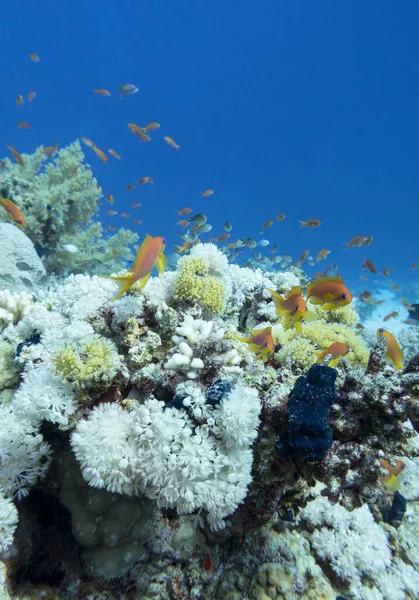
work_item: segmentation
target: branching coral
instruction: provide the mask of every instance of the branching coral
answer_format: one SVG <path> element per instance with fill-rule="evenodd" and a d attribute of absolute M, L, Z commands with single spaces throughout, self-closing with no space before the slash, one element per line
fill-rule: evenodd
<path fill-rule="evenodd" d="M 24 292 L 10 292 L 8 289 L 0 291 L 0 332 L 10 324 L 15 324 L 18 322 L 33 309 L 34 303 L 32 295 Z"/>
<path fill-rule="evenodd" d="M 18 522 L 18 513 L 15 505 L 9 498 L 5 498 L 0 491 L 0 553 L 3 554 L 7 551 L 13 542 L 13 538 Z"/>

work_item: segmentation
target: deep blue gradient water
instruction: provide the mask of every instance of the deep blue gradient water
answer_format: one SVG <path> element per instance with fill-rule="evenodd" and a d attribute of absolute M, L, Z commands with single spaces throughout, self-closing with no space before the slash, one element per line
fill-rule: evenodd
<path fill-rule="evenodd" d="M 319 264 L 338 263 L 343 276 L 358 287 L 362 260 L 368 256 L 379 268 L 394 266 L 393 282 L 407 283 L 418 277 L 409 266 L 419 259 L 419 156 L 418 147 L 419 125 L 419 5 L 416 1 L 392 2 L 385 0 L 338 2 L 332 1 L 250 1 L 132 0 L 76 0 L 69 2 L 1 1 L 0 38 L 2 84 L 0 90 L 0 155 L 8 154 L 6 144 L 12 144 L 21 152 L 32 152 L 39 144 L 65 146 L 81 135 L 93 139 L 100 149 L 115 148 L 124 158 L 103 164 L 89 148 L 83 149 L 104 193 L 116 196 L 115 209 L 145 220 L 143 226 L 117 217 L 111 221 L 104 213 L 111 206 L 103 204 L 103 221 L 168 238 L 171 247 L 177 242 L 176 211 L 186 206 L 207 214 L 214 230 L 201 239 L 224 233 L 222 225 L 227 219 L 233 223 L 232 240 L 245 236 L 256 237 L 263 222 L 285 212 L 287 220 L 275 225 L 263 235 L 296 260 L 307 247 L 315 257 L 322 248 L 331 249 L 330 260 Z M 127 129 L 128 121 L 143 125 L 156 120 L 162 125 L 146 145 Z M 375 236 L 372 246 L 345 251 L 343 243 L 356 235 Z M 141 89 L 137 95 L 119 99 L 118 85 L 125 82 L 134 83 Z M 38 94 L 32 104 L 15 107 L 16 95 L 33 90 Z M 127 192 L 126 186 L 147 175 L 156 183 Z M 322 227 L 300 230 L 298 220 L 321 219 Z M 162 141 L 165 134 L 173 137 L 182 148 L 177 152 Z M 107 88 L 113 93 L 110 98 L 93 95 L 92 88 Z M 199 191 L 214 188 L 214 195 L 202 201 Z M 31 131 L 16 128 L 20 119 L 31 124 Z M 28 52 L 39 53 L 40 63 L 31 62 Z M 131 201 L 142 202 L 143 208 L 132 209 Z"/>

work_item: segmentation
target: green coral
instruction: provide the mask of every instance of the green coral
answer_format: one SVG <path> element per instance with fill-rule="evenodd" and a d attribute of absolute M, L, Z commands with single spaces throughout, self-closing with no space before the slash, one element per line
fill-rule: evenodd
<path fill-rule="evenodd" d="M 23 154 L 23 165 L 12 162 L 9 158 L 4 158 L 4 167 L 0 172 L 0 187 L 2 195 L 15 202 L 24 215 L 26 221 L 25 232 L 45 258 L 44 263 L 48 272 L 63 275 L 70 273 L 88 273 L 105 274 L 124 268 L 126 260 L 132 260 L 134 256 L 128 246 L 138 241 L 138 236 L 130 230 L 120 229 L 115 235 L 104 238 L 102 226 L 97 218 L 102 191 L 93 175 L 89 165 L 83 163 L 84 157 L 80 143 L 76 142 L 58 152 L 53 160 L 49 159 L 40 146 L 32 155 Z M 79 251 L 71 254 L 61 246 L 67 243 L 75 244 Z M 10 219 L 5 211 L 0 211 L 0 220 Z"/>
<path fill-rule="evenodd" d="M 61 375 L 66 381 L 74 385 L 76 391 L 82 392 L 93 389 L 95 390 L 102 389 L 109 387 L 121 366 L 121 361 L 116 347 L 111 341 L 96 335 L 92 335 L 78 343 L 65 344 L 57 351 L 53 357 L 52 362 L 57 374 Z"/>
<path fill-rule="evenodd" d="M 3 340 L 0 340 L 0 391 L 12 388 L 17 388 L 19 384 L 21 367 L 14 359 L 15 358 L 16 348 L 10 344 Z"/>
<path fill-rule="evenodd" d="M 222 281 L 218 278 L 208 274 L 208 266 L 203 258 L 185 257 L 178 262 L 178 272 L 174 284 L 175 299 L 184 300 L 198 303 L 210 311 L 215 314 L 221 314 L 225 308 L 226 296 L 226 290 Z"/>
<path fill-rule="evenodd" d="M 301 334 L 294 329 L 285 331 L 279 326 L 274 326 L 273 335 L 275 342 L 282 346 L 274 358 L 280 363 L 288 366 L 294 371 L 306 371 L 318 358 L 317 353 L 322 352 L 335 342 L 342 342 L 348 346 L 350 350 L 346 357 L 351 364 L 366 366 L 368 362 L 369 352 L 362 339 L 346 324 L 337 322 L 328 322 L 323 318 L 310 323 L 303 323 Z M 346 310 L 346 319 L 351 319 L 350 313 Z M 328 319 L 335 318 L 327 315 Z M 339 311 L 329 311 L 334 313 Z"/>

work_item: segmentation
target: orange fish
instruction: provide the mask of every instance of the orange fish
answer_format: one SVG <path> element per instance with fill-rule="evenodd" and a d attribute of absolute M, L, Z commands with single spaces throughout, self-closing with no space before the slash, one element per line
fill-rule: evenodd
<path fill-rule="evenodd" d="M 127 218 L 127 219 L 131 217 L 131 215 L 124 212 L 122 212 L 121 215 L 121 217 L 126 218 Z"/>
<path fill-rule="evenodd" d="M 279 222 L 285 219 L 286 217 L 286 215 L 285 214 L 281 214 L 277 216 L 275 220 L 278 222 Z"/>
<path fill-rule="evenodd" d="M 178 220 L 176 224 L 181 226 L 182 228 L 182 230 L 190 225 L 188 220 Z"/>
<path fill-rule="evenodd" d="M 24 163 L 23 159 L 20 153 L 12 146 L 7 146 L 8 150 L 9 149 L 13 156 L 15 160 L 15 161 L 21 165 L 25 164 Z"/>
<path fill-rule="evenodd" d="M 183 246 L 176 245 L 174 246 L 175 250 L 175 253 L 180 255 L 184 252 L 188 251 L 191 247 L 192 246 L 192 242 L 185 242 L 181 245 Z"/>
<path fill-rule="evenodd" d="M 388 277 L 391 271 L 395 269 L 391 267 L 388 268 L 383 268 L 382 273 L 384 276 Z"/>
<path fill-rule="evenodd" d="M 396 291 L 400 291 L 401 288 L 400 287 L 398 284 L 392 283 L 391 285 L 392 289 Z"/>
<path fill-rule="evenodd" d="M 368 239 L 370 239 L 365 236 L 354 236 L 349 242 L 345 243 L 347 249 L 351 247 L 359 247 L 365 244 Z"/>
<path fill-rule="evenodd" d="M 26 224 L 25 220 L 22 214 L 14 202 L 10 200 L 0 197 L 0 204 L 9 214 L 15 223 L 24 227 Z"/>
<path fill-rule="evenodd" d="M 310 282 L 307 287 L 307 291 L 306 300 L 314 304 L 319 305 L 325 310 L 333 310 L 339 308 L 337 307 L 348 305 L 352 300 L 352 295 L 344 283 L 343 279 L 339 276 L 334 276 L 330 277 L 321 277 Z"/>
<path fill-rule="evenodd" d="M 55 155 L 58 149 L 58 143 L 57 143 L 53 146 L 48 146 L 43 148 L 43 153 L 51 158 L 53 158 Z"/>
<path fill-rule="evenodd" d="M 30 91 L 27 95 L 27 99 L 29 103 L 36 97 L 36 92 L 32 91 Z"/>
<path fill-rule="evenodd" d="M 26 129 L 30 129 L 31 127 L 28 123 L 21 121 L 17 123 L 17 126 L 20 128 Z"/>
<path fill-rule="evenodd" d="M 404 368 L 403 362 L 403 353 L 401 349 L 393 335 L 383 328 L 379 328 L 377 331 L 377 336 L 378 340 L 385 338 L 387 342 L 387 346 L 386 355 L 387 360 L 393 362 L 396 371 Z"/>
<path fill-rule="evenodd" d="M 144 132 L 143 128 L 140 127 L 134 123 L 128 123 L 127 125 L 130 130 L 135 134 L 140 137 L 141 141 L 149 141 L 152 139 Z"/>
<path fill-rule="evenodd" d="M 96 146 L 93 146 L 92 148 L 93 150 L 100 159 L 105 163 L 109 162 L 108 161 L 108 158 L 106 154 Z"/>
<path fill-rule="evenodd" d="M 143 220 L 139 219 L 134 219 L 134 222 L 137 224 L 142 224 L 143 222 Z"/>
<path fill-rule="evenodd" d="M 115 199 L 112 194 L 108 193 L 110 194 L 108 194 L 106 199 L 109 204 L 113 204 L 115 200 Z"/>
<path fill-rule="evenodd" d="M 100 89 L 92 89 L 93 92 L 98 95 L 105 96 L 111 96 L 111 94 L 108 90 L 98 88 Z"/>
<path fill-rule="evenodd" d="M 133 190 L 135 187 L 135 185 L 131 184 L 129 184 L 126 189 L 129 191 Z"/>
<path fill-rule="evenodd" d="M 117 215 L 117 211 L 113 210 L 107 210 L 106 213 L 108 216 L 112 217 L 116 215 Z"/>
<path fill-rule="evenodd" d="M 121 156 L 113 149 L 108 149 L 109 154 L 110 154 L 116 159 L 120 160 L 121 158 Z"/>
<path fill-rule="evenodd" d="M 215 241 L 219 243 L 224 241 L 230 238 L 230 233 L 225 233 L 221 235 L 215 240 Z"/>
<path fill-rule="evenodd" d="M 415 307 L 411 306 L 411 305 L 406 299 L 402 298 L 401 297 L 401 301 L 404 307 L 410 311 L 416 312 L 415 311 Z"/>
<path fill-rule="evenodd" d="M 328 348 L 321 352 L 317 354 L 318 358 L 317 363 L 321 363 L 327 355 L 331 355 L 331 359 L 328 364 L 328 366 L 333 368 L 340 359 L 344 356 L 350 352 L 350 348 L 345 344 L 340 342 L 336 342 L 331 344 Z"/>
<path fill-rule="evenodd" d="M 186 215 L 191 213 L 192 212 L 192 208 L 187 207 L 179 211 L 177 211 L 178 215 Z"/>
<path fill-rule="evenodd" d="M 357 332 L 356 335 L 359 335 L 365 328 L 362 323 L 358 323 L 355 327 L 357 327 L 355 328 L 359 330 Z"/>
<path fill-rule="evenodd" d="M 395 318 L 400 314 L 396 311 L 394 311 L 386 315 L 383 319 L 384 323 L 385 322 L 389 320 L 392 318 Z"/>
<path fill-rule="evenodd" d="M 368 290 L 366 290 L 360 294 L 359 297 L 360 300 L 365 301 L 368 299 L 370 299 L 372 295 L 372 292 Z"/>
<path fill-rule="evenodd" d="M 201 196 L 201 198 L 208 197 L 214 194 L 214 191 L 212 189 L 208 189 L 203 192 L 200 192 Z"/>
<path fill-rule="evenodd" d="M 81 141 L 87 146 L 94 149 L 95 145 L 94 141 L 88 138 L 82 137 L 81 136 Z"/>
<path fill-rule="evenodd" d="M 108 229 L 111 231 L 116 231 L 116 228 L 114 226 L 110 225 L 108 225 Z"/>
<path fill-rule="evenodd" d="M 321 224 L 321 222 L 319 220 L 315 219 L 310 219 L 312 220 L 304 221 L 299 221 L 301 224 L 300 228 L 304 227 L 313 228 L 319 227 Z"/>
<path fill-rule="evenodd" d="M 18 106 L 19 106 L 24 103 L 24 100 L 23 95 L 18 95 L 15 102 L 17 107 Z"/>
<path fill-rule="evenodd" d="M 376 268 L 372 261 L 366 258 L 362 266 L 362 270 L 367 269 L 372 273 L 375 274 L 376 272 Z"/>
<path fill-rule="evenodd" d="M 300 267 L 305 260 L 308 256 L 309 254 L 309 250 L 305 250 L 302 254 L 299 259 L 295 264 L 294 266 L 299 267 Z"/>
<path fill-rule="evenodd" d="M 266 363 L 268 355 L 272 353 L 274 349 L 275 344 L 272 335 L 272 327 L 268 327 L 262 330 L 255 330 L 253 334 L 249 338 L 245 338 L 238 336 L 234 336 L 237 340 L 248 344 L 249 351 L 255 354 L 257 358 L 261 358 Z"/>
<path fill-rule="evenodd" d="M 40 60 L 39 56 L 35 53 L 29 53 L 29 55 L 30 59 L 34 62 L 39 62 Z"/>
<path fill-rule="evenodd" d="M 413 319 L 405 319 L 407 320 L 403 320 L 403 323 L 408 325 L 415 326 L 418 324 L 417 320 Z"/>
<path fill-rule="evenodd" d="M 285 330 L 294 327 L 299 334 L 302 330 L 301 321 L 307 317 L 311 319 L 313 315 L 308 315 L 306 303 L 302 295 L 302 291 L 300 286 L 294 286 L 288 293 L 285 298 L 272 289 L 267 289 L 271 295 L 275 305 L 277 315 L 284 317 L 285 326 Z"/>
<path fill-rule="evenodd" d="M 412 264 L 411 269 L 413 270 L 417 270 L 418 266 L 416 262 Z"/>
<path fill-rule="evenodd" d="M 141 185 L 146 184 L 153 184 L 154 182 L 152 178 L 150 177 L 144 177 L 140 179 L 138 183 Z"/>
<path fill-rule="evenodd" d="M 79 166 L 80 165 L 77 165 L 73 167 L 72 172 L 73 174 L 78 170 Z"/>
<path fill-rule="evenodd" d="M 316 259 L 316 262 L 318 262 L 321 260 L 326 259 L 328 255 L 329 255 L 331 251 L 326 249 L 324 249 L 320 251 Z"/>
<path fill-rule="evenodd" d="M 168 145 L 176 149 L 177 150 L 181 147 L 176 143 L 174 139 L 169 136 L 165 136 L 164 139 Z"/>
<path fill-rule="evenodd" d="M 157 237 L 154 238 L 147 234 L 137 254 L 134 264 L 130 270 L 128 275 L 121 277 L 117 277 L 111 276 L 106 278 L 111 279 L 117 283 L 119 288 L 119 292 L 113 299 L 113 301 L 121 296 L 130 289 L 135 282 L 139 281 L 139 288 L 142 289 L 146 284 L 154 267 L 157 267 L 160 275 L 163 275 L 165 269 L 167 264 L 167 260 L 164 254 L 164 250 L 166 243 L 165 237 Z"/>
<path fill-rule="evenodd" d="M 400 488 L 400 483 L 397 476 L 402 470 L 406 468 L 406 464 L 399 460 L 396 460 L 396 466 L 392 466 L 388 461 L 384 459 L 380 459 L 381 465 L 388 471 L 388 475 L 383 477 L 379 477 L 379 481 L 380 481 L 391 491 L 398 491 Z"/>
<path fill-rule="evenodd" d="M 132 201 L 131 206 L 136 208 L 138 207 L 141 207 L 142 205 L 141 203 L 137 202 L 133 202 Z"/>
<path fill-rule="evenodd" d="M 152 122 L 150 123 L 149 123 L 143 128 L 144 132 L 152 131 L 157 129 L 160 128 L 160 124 L 156 122 Z"/>
<path fill-rule="evenodd" d="M 261 228 L 261 232 L 262 231 L 267 228 L 270 228 L 273 224 L 273 220 L 269 220 L 265 222 L 264 222 Z"/>

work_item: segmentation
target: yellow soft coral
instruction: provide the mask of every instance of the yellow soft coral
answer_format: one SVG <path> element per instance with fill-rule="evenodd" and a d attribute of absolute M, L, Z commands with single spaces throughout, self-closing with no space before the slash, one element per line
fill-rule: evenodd
<path fill-rule="evenodd" d="M 274 341 L 282 346 L 275 358 L 282 364 L 287 365 L 296 370 L 304 371 L 317 361 L 318 353 L 326 349 L 335 342 L 342 342 L 348 346 L 350 350 L 346 357 L 351 364 L 366 366 L 368 362 L 369 352 L 362 339 L 357 336 L 355 331 L 342 322 L 328 322 L 322 318 L 311 323 L 303 323 L 300 335 L 293 329 L 285 331 L 277 326 L 273 328 Z M 353 314 L 347 313 L 341 317 L 353 321 Z M 326 318 L 331 318 L 328 314 Z"/>
<path fill-rule="evenodd" d="M 205 308 L 216 314 L 221 314 L 225 307 L 226 290 L 222 281 L 218 278 L 208 274 L 208 268 L 205 261 L 201 258 L 185 257 L 179 263 L 177 276 L 174 283 L 175 298 L 199 303 Z"/>

